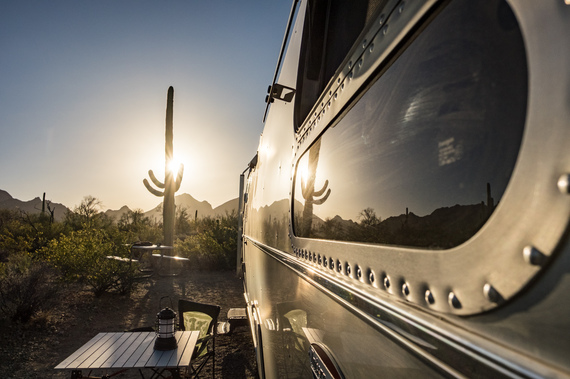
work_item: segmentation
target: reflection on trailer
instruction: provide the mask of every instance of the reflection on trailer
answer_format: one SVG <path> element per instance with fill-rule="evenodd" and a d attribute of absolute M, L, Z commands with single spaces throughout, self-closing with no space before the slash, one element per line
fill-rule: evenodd
<path fill-rule="evenodd" d="M 240 238 L 237 267 L 243 276 L 247 308 L 261 378 L 481 377 L 570 377 L 570 247 L 568 228 L 570 212 L 570 127 L 570 48 L 564 36 L 570 35 L 570 3 L 564 0 L 491 0 L 483 2 L 464 0 L 306 0 L 294 1 L 272 85 L 269 90 L 263 131 L 257 153 L 240 178 Z"/>

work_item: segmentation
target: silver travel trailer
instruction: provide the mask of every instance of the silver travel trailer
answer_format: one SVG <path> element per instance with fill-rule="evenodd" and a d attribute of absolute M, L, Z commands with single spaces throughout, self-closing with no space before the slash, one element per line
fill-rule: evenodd
<path fill-rule="evenodd" d="M 258 151 L 242 175 L 240 212 L 243 230 L 237 265 L 243 276 L 247 309 L 262 378 L 413 378 L 424 377 L 525 378 L 570 377 L 570 44 L 570 0 L 303 0 L 294 2 L 267 105 Z"/>

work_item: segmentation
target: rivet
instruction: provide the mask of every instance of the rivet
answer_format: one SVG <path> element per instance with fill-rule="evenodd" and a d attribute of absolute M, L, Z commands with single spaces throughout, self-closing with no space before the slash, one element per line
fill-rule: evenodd
<path fill-rule="evenodd" d="M 426 290 L 425 293 L 425 299 L 428 304 L 433 305 L 435 301 L 434 297 L 431 291 L 430 290 Z"/>
<path fill-rule="evenodd" d="M 323 264 L 325 268 L 328 266 L 328 260 L 325 255 L 324 257 L 323 255 Z"/>
<path fill-rule="evenodd" d="M 559 177 L 557 184 L 559 191 L 563 194 L 570 194 L 570 174 L 565 174 Z M 570 5 L 570 0 L 566 0 L 568 5 L 569 3 Z"/>
<path fill-rule="evenodd" d="M 320 254 L 318 256 L 318 264 L 321 265 L 322 263 L 322 258 Z"/>
<path fill-rule="evenodd" d="M 403 2 L 400 6 L 398 10 L 400 14 L 401 13 L 402 13 L 404 9 L 405 3 Z"/>
<path fill-rule="evenodd" d="M 344 81 L 341 86 L 341 90 L 343 90 L 345 86 Z"/>
<path fill-rule="evenodd" d="M 529 264 L 533 265 L 540 266 L 544 264 L 546 260 L 546 256 L 540 251 L 534 247 L 532 246 L 526 246 L 523 250 L 523 256 L 525 261 Z"/>
<path fill-rule="evenodd" d="M 388 289 L 389 289 L 391 284 L 390 285 L 390 280 L 389 276 L 385 276 L 383 282 L 385 288 Z"/>
<path fill-rule="evenodd" d="M 351 61 L 349 61 L 348 66 L 349 69 L 353 68 L 352 67 L 353 62 Z"/>
<path fill-rule="evenodd" d="M 311 260 L 312 260 L 312 252 L 309 252 L 308 255 L 308 259 Z"/>
<path fill-rule="evenodd" d="M 483 292 L 486 298 L 490 301 L 494 303 L 498 303 L 502 301 L 503 299 L 499 292 L 490 284 L 486 283 L 483 288 Z"/>
<path fill-rule="evenodd" d="M 351 273 L 351 267 L 349 263 L 346 263 L 345 269 L 346 275 L 350 275 Z"/>
<path fill-rule="evenodd" d="M 313 255 L 313 262 L 316 263 L 317 263 L 317 255 L 315 252 Z"/>
<path fill-rule="evenodd" d="M 381 25 L 384 23 L 385 19 L 385 15 L 381 15 L 379 22 L 380 26 Z"/>
<path fill-rule="evenodd" d="M 371 44 L 370 47 L 369 51 L 372 53 L 374 49 L 374 44 Z"/>
<path fill-rule="evenodd" d="M 342 265 L 340 260 L 337 260 L 337 271 L 340 273 L 342 270 Z"/>
<path fill-rule="evenodd" d="M 362 44 L 362 47 L 365 48 L 366 48 L 367 42 L 367 40 L 365 39 Z"/>
<path fill-rule="evenodd" d="M 404 295 L 405 296 L 409 296 L 410 292 L 408 284 L 404 282 L 402 286 L 402 292 Z"/>
<path fill-rule="evenodd" d="M 352 71 L 348 74 L 348 78 L 349 80 L 353 78 L 353 74 L 354 75 Z"/>
<path fill-rule="evenodd" d="M 448 302 L 450 306 L 456 309 L 460 309 L 462 307 L 460 302 L 456 295 L 452 292 L 450 292 L 448 296 Z"/>
<path fill-rule="evenodd" d="M 359 60 L 358 65 L 359 68 L 361 68 L 363 64 L 363 60 L 361 60 L 363 59 Z"/>
<path fill-rule="evenodd" d="M 335 101 L 338 97 L 338 93 L 335 93 L 334 97 Z"/>
<path fill-rule="evenodd" d="M 362 277 L 362 271 L 361 267 L 357 265 L 356 268 L 356 274 L 358 279 L 361 279 Z"/>
<path fill-rule="evenodd" d="M 387 34 L 388 26 L 386 25 L 382 30 L 382 34 L 385 35 Z"/>
<path fill-rule="evenodd" d="M 334 259 L 331 257 L 329 260 L 329 265 L 330 269 L 334 270 Z"/>
<path fill-rule="evenodd" d="M 337 84 L 340 84 L 341 80 L 340 76 L 337 80 Z"/>

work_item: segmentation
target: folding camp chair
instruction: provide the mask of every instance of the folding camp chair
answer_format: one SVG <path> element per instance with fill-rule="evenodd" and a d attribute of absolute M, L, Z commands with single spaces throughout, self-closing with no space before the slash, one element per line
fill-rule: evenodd
<path fill-rule="evenodd" d="M 192 365 L 189 373 L 191 378 L 196 378 L 211 357 L 212 360 L 212 378 L 215 374 L 215 341 L 217 320 L 220 312 L 220 307 L 216 305 L 211 305 L 198 303 L 185 300 L 178 300 L 179 330 L 197 330 L 201 332 L 192 357 Z"/>

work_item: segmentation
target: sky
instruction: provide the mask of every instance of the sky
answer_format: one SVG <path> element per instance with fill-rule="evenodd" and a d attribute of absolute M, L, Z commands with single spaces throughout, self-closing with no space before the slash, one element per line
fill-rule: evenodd
<path fill-rule="evenodd" d="M 164 174 L 164 140 L 167 87 L 174 86 L 174 155 L 185 167 L 181 187 L 177 194 L 188 193 L 198 200 L 210 202 L 214 207 L 238 196 L 239 176 L 256 152 L 263 126 L 264 98 L 272 80 L 291 5 L 290 0 L 164 0 L 1 0 L 0 5 L 0 188 L 23 202 L 46 194 L 47 199 L 73 208 L 89 195 L 98 198 L 105 209 L 118 209 L 124 205 L 132 209 L 151 210 L 163 200 L 148 192 L 142 183 L 151 169 L 160 180 Z"/>

